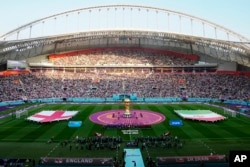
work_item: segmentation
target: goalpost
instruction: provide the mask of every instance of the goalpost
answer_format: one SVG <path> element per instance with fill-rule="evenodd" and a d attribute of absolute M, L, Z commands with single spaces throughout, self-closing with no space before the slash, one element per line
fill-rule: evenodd
<path fill-rule="evenodd" d="M 225 116 L 226 115 L 228 115 L 232 117 L 236 117 L 236 111 L 230 109 L 224 108 L 223 108 Z"/>
<path fill-rule="evenodd" d="M 24 118 L 28 117 L 28 110 L 19 110 L 17 111 L 16 112 L 16 119 L 19 119 L 24 116 L 26 117 Z"/>

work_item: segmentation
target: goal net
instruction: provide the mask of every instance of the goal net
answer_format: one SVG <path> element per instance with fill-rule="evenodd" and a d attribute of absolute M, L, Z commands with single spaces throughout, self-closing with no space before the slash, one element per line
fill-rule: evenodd
<path fill-rule="evenodd" d="M 222 108 L 224 109 L 224 114 L 232 117 L 236 117 L 236 111 L 226 108 Z"/>
<path fill-rule="evenodd" d="M 26 110 L 20 110 L 16 111 L 16 119 L 21 119 L 19 118 L 25 117 L 25 119 L 28 115 L 28 111 Z"/>

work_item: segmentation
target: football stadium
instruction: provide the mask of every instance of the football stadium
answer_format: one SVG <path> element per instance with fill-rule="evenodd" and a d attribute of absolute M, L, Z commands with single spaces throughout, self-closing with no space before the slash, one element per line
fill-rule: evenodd
<path fill-rule="evenodd" d="M 26 23 L 0 36 L 0 166 L 17 166 L 56 167 L 68 166 L 101 167 L 228 167 L 233 153 L 239 151 L 247 153 L 250 149 L 250 39 L 221 25 L 199 17 L 176 11 L 151 6 L 129 5 L 103 5 L 76 9 L 55 14 Z"/>

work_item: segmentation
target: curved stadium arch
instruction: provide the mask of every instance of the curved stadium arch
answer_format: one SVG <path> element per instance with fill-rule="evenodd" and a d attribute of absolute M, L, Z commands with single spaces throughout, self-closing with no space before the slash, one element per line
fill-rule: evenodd
<path fill-rule="evenodd" d="M 205 64 L 198 64 L 198 60 L 194 63 L 187 66 L 179 65 L 170 65 L 158 66 L 154 64 L 149 67 L 144 65 L 139 68 L 149 68 L 148 73 L 156 72 L 172 74 L 176 72 L 183 73 L 190 73 L 195 76 L 195 73 L 203 73 L 207 76 L 207 72 L 218 73 L 224 70 L 229 70 L 235 75 L 240 75 L 237 71 L 237 64 L 244 66 L 249 66 L 249 40 L 239 34 L 219 25 L 197 17 L 182 13 L 159 8 L 129 5 L 111 5 L 109 6 L 98 6 L 74 10 L 65 12 L 37 20 L 17 28 L 9 32 L 2 36 L 0 55 L 0 62 L 5 63 L 9 60 L 27 60 L 32 70 L 53 70 L 64 71 L 70 69 L 75 72 L 82 68 L 86 72 L 88 68 L 102 68 L 95 65 L 91 66 L 57 66 L 51 63 L 48 57 L 67 55 L 74 53 L 74 55 L 91 50 L 104 50 L 107 48 L 114 50 L 134 49 L 147 51 L 162 52 L 167 55 L 178 56 L 189 59 L 193 57 L 199 57 L 199 61 L 207 63 Z M 85 30 L 68 33 L 67 31 L 60 34 L 54 34 L 46 36 L 32 36 L 36 26 L 42 26 L 44 31 L 44 25 L 49 20 L 56 24 L 60 18 L 68 20 L 71 15 L 75 15 L 78 19 L 85 11 L 87 20 L 92 20 L 95 15 L 99 20 L 102 15 L 104 19 L 103 25 L 95 25 L 98 27 L 87 26 Z M 131 18 L 133 13 L 144 15 L 145 25 L 144 29 L 140 27 L 134 28 L 133 22 Z M 120 18 L 113 19 L 117 23 L 110 27 L 107 26 L 111 21 L 107 19 L 111 12 L 111 10 L 115 11 L 116 16 Z M 242 85 L 240 92 L 241 92 L 237 100 L 245 100 L 250 99 L 248 95 L 242 97 L 244 91 L 248 89 L 248 85 Z M 183 19 L 189 20 L 191 27 L 189 32 L 185 32 L 182 28 L 182 23 Z M 223 96 L 222 90 L 216 95 L 205 92 L 201 97 L 210 96 L 217 100 Z M 170 27 L 172 18 L 176 18 L 173 24 L 177 24 L 177 28 L 180 32 L 171 32 L 171 29 L 165 30 Z M 168 18 L 168 24 L 161 29 L 159 19 L 163 17 Z M 201 33 L 194 34 L 196 29 L 194 23 L 197 22 L 201 25 Z M 21 38 L 21 32 L 26 31 L 26 38 Z M 212 27 L 214 34 L 209 34 L 208 27 Z M 128 68 L 127 64 L 114 68 Z M 123 25 L 128 22 L 133 27 L 127 27 Z M 148 25 L 160 25 L 152 28 Z M 51 95 L 43 98 L 51 98 L 55 95 Z M 188 95 L 195 98 L 200 96 L 194 95 Z M 227 86 L 223 90 L 231 90 Z M 224 35 L 219 36 L 219 30 Z M 242 82 L 248 82 L 243 77 Z M 63 98 L 62 93 L 58 98 Z M 119 19 L 121 25 L 117 24 Z M 182 78 L 177 78 L 181 80 L 187 80 Z M 136 68 L 130 65 L 129 68 Z M 167 99 L 167 101 L 172 101 L 172 99 Z M 183 91 L 177 89 L 174 91 Z M 127 14 L 128 18 L 124 18 Z M 220 39 L 218 37 L 226 37 Z M 69 26 L 66 22 L 66 27 Z M 181 97 L 179 92 L 178 97 Z M 56 29 L 58 25 L 53 28 Z M 122 92 L 115 92 L 118 94 Z"/>

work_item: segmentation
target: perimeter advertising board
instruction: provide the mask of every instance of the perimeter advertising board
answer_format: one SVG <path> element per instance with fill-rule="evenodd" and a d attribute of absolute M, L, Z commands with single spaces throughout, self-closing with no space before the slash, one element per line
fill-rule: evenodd
<path fill-rule="evenodd" d="M 113 166 L 113 162 L 112 158 L 62 158 L 58 157 L 52 158 L 45 158 L 45 157 L 40 159 L 40 165 L 53 166 L 99 166 L 106 167 Z"/>
<path fill-rule="evenodd" d="M 183 124 L 182 120 L 175 120 L 171 119 L 173 120 L 169 120 L 169 125 L 172 126 L 183 126 Z"/>

